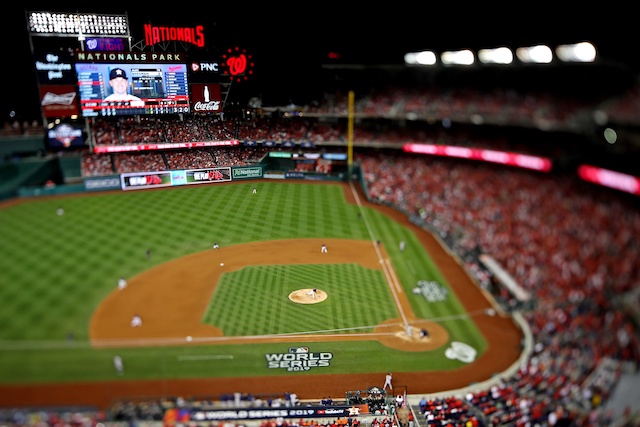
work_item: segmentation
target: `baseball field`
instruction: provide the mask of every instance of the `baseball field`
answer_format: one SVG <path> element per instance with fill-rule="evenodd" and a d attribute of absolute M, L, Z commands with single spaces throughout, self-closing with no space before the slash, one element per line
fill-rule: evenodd
<path fill-rule="evenodd" d="M 499 311 L 433 236 L 409 223 L 405 217 L 389 207 L 369 204 L 358 186 L 350 183 L 263 180 L 251 182 L 187 186 L 172 189 L 93 193 L 5 201 L 0 207 L 0 297 L 4 303 L 0 315 L 0 400 L 2 406 L 83 405 L 106 407 L 118 399 L 154 398 L 163 396 L 210 397 L 237 392 L 270 395 L 294 390 L 301 399 L 344 396 L 345 392 L 383 385 L 386 372 L 393 372 L 394 383 L 414 395 L 458 388 L 486 380 L 513 365 L 521 354 L 523 334 L 511 318 Z M 113 368 L 115 355 L 122 356 L 124 372 Z M 141 326 L 131 327 L 131 319 L 137 315 L 143 320 Z M 125 289 L 117 287 L 120 277 L 128 281 Z"/>

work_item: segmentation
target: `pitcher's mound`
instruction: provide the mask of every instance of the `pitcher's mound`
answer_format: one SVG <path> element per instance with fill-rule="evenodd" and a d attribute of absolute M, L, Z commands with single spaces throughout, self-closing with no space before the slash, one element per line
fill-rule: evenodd
<path fill-rule="evenodd" d="M 319 303 L 326 300 L 327 296 L 326 292 L 316 288 L 315 295 L 313 295 L 313 288 L 307 289 L 300 289 L 293 292 L 289 294 L 289 299 L 295 303 L 306 304 L 314 304 Z"/>

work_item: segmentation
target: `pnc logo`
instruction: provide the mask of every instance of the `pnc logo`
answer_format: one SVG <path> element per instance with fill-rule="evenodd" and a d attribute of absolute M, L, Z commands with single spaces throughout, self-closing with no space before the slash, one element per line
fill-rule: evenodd
<path fill-rule="evenodd" d="M 219 68 L 219 64 L 214 62 L 212 63 L 195 63 L 195 62 L 191 64 L 191 68 L 193 72 L 203 71 L 218 72 Z"/>

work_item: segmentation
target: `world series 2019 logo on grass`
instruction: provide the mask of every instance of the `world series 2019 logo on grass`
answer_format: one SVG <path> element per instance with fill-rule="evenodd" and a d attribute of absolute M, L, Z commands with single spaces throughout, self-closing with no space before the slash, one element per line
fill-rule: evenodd
<path fill-rule="evenodd" d="M 292 347 L 285 353 L 277 353 L 265 354 L 268 369 L 285 369 L 290 372 L 305 371 L 309 371 L 311 368 L 326 367 L 330 366 L 330 362 L 333 358 L 333 354 L 328 352 L 319 352 L 315 353 L 310 351 L 308 347 Z"/>

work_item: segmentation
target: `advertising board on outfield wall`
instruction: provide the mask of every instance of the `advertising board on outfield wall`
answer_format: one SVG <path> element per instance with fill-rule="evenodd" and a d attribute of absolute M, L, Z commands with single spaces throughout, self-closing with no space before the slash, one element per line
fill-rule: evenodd
<path fill-rule="evenodd" d="M 121 187 L 120 177 L 117 175 L 110 176 L 88 177 L 84 178 L 84 191 L 100 191 L 120 189 Z"/>
<path fill-rule="evenodd" d="M 101 191 L 119 189 L 125 190 L 157 188 L 175 186 L 230 181 L 240 179 L 264 178 L 264 166 L 246 166 L 244 167 L 227 167 L 187 170 L 160 171 L 125 173 L 117 175 L 94 177 L 85 177 L 83 181 L 85 191 Z"/>
<path fill-rule="evenodd" d="M 251 166 L 249 167 L 232 167 L 232 177 L 234 180 L 237 179 L 263 178 L 263 166 Z"/>
<path fill-rule="evenodd" d="M 231 181 L 231 167 L 222 167 L 220 168 L 214 168 L 190 170 L 184 170 L 145 172 L 125 173 L 120 175 L 121 187 L 124 190 L 157 188 L 173 186 L 219 182 L 226 182 Z"/>

